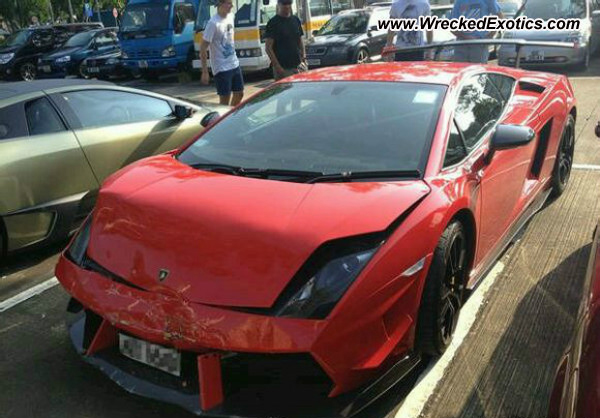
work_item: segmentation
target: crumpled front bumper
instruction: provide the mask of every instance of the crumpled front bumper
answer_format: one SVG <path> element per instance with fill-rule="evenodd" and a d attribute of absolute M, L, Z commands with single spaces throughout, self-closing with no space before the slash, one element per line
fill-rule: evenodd
<path fill-rule="evenodd" d="M 342 332 L 339 338 L 333 337 L 327 320 L 309 320 L 263 316 L 240 311 L 190 303 L 178 295 L 146 291 L 124 281 L 80 268 L 63 256 L 57 265 L 56 276 L 87 316 L 97 317 L 90 327 L 87 319 L 78 318 L 71 327 L 73 343 L 85 360 L 99 368 L 113 380 L 130 392 L 178 405 L 195 413 L 216 416 L 346 416 L 361 409 L 382 394 L 418 364 L 419 356 L 405 355 L 385 364 L 384 375 L 374 362 L 381 354 L 381 348 L 371 356 L 365 356 L 364 346 L 371 346 L 380 333 L 378 327 L 368 324 L 352 332 L 357 341 L 349 342 Z M 118 333 L 124 333 L 149 342 L 178 349 L 188 364 L 187 378 L 182 380 L 124 357 L 118 351 Z M 212 355 L 219 357 L 222 376 L 202 372 L 200 364 L 203 357 Z M 384 331 L 388 344 L 396 345 Z M 366 381 L 374 381 L 368 386 L 363 386 Z M 247 411 L 260 411 L 254 415 Z"/>

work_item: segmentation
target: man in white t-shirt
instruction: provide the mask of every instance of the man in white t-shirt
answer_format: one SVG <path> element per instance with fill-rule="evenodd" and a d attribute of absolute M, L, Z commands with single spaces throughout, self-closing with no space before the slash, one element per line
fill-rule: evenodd
<path fill-rule="evenodd" d="M 234 45 L 234 16 L 230 13 L 233 6 L 232 0 L 218 0 L 217 12 L 208 22 L 202 34 L 203 38 L 200 54 L 202 65 L 202 84 L 209 85 L 209 76 L 207 64 L 207 50 L 210 50 L 210 63 L 215 83 L 221 104 L 234 106 L 240 103 L 243 97 L 244 82 Z"/>
<path fill-rule="evenodd" d="M 395 0 L 392 4 L 390 11 L 390 18 L 395 19 L 418 19 L 422 16 L 430 16 L 431 10 L 429 0 Z M 386 49 L 391 47 L 395 35 L 396 38 L 395 47 L 400 48 L 419 47 L 425 45 L 425 39 L 423 31 L 394 31 L 390 29 L 387 36 Z M 425 58 L 425 51 L 414 51 L 416 52 L 396 53 L 394 61 L 423 61 Z M 433 31 L 427 31 L 427 42 L 431 43 L 433 39 Z M 388 56 L 387 61 L 391 61 L 391 57 Z"/>

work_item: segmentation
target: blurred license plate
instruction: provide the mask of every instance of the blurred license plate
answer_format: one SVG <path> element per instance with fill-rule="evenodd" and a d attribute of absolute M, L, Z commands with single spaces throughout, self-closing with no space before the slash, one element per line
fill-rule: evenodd
<path fill-rule="evenodd" d="M 532 51 L 529 55 L 528 60 L 533 61 L 544 61 L 544 51 Z"/>
<path fill-rule="evenodd" d="M 139 68 L 148 68 L 148 62 L 144 60 L 143 61 L 139 61 Z"/>
<path fill-rule="evenodd" d="M 319 59 L 307 59 L 307 62 L 309 66 L 316 66 L 321 65 L 321 60 Z"/>
<path fill-rule="evenodd" d="M 119 333 L 119 349 L 120 353 L 129 358 L 168 373 L 179 377 L 181 373 L 181 355 L 177 350 L 170 348 L 154 344 L 125 335 Z"/>
<path fill-rule="evenodd" d="M 89 73 L 99 73 L 100 71 L 99 67 L 89 67 L 88 70 Z"/>
<path fill-rule="evenodd" d="M 47 65 L 41 67 L 43 72 L 50 73 L 51 71 L 51 66 Z"/>

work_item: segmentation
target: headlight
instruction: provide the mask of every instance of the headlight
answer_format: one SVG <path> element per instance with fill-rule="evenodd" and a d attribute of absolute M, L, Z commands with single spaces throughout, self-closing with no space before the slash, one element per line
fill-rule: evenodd
<path fill-rule="evenodd" d="M 129 58 L 128 54 L 124 51 L 122 51 L 121 56 L 123 59 L 127 59 Z"/>
<path fill-rule="evenodd" d="M 10 53 L 6 54 L 0 54 L 0 64 L 5 64 L 9 62 L 13 59 L 15 54 L 13 53 Z"/>
<path fill-rule="evenodd" d="M 348 248 L 344 251 L 340 247 L 334 248 L 325 246 L 316 251 L 294 279 L 301 280 L 302 285 L 292 290 L 288 288 L 282 295 L 286 295 L 274 312 L 278 316 L 312 319 L 324 319 L 343 296 L 373 256 L 382 243 L 381 241 L 369 248 L 358 249 L 354 246 L 350 253 Z M 340 254 L 340 249 L 347 254 L 338 255 L 333 259 L 326 254 Z M 301 279 L 309 277 L 307 281 Z"/>
<path fill-rule="evenodd" d="M 117 64 L 118 60 L 115 58 L 111 58 L 106 61 L 107 66 L 108 65 L 112 65 Z"/>
<path fill-rule="evenodd" d="M 564 42 L 574 43 L 579 44 L 586 43 L 586 39 L 582 33 L 576 32 L 574 33 L 568 34 L 565 39 Z"/>
<path fill-rule="evenodd" d="M 334 46 L 329 49 L 329 51 L 333 54 L 342 54 L 347 52 L 348 51 L 348 47 L 346 46 Z"/>
<path fill-rule="evenodd" d="M 70 56 L 65 56 L 63 57 L 58 58 L 54 61 L 57 63 L 64 63 L 72 61 Z"/>
<path fill-rule="evenodd" d="M 174 46 L 169 46 L 162 51 L 162 57 L 172 57 L 176 55 L 176 52 Z"/>
<path fill-rule="evenodd" d="M 241 58 L 244 57 L 259 57 L 263 54 L 261 48 L 252 48 L 250 49 L 240 49 L 236 50 L 236 52 L 237 56 Z"/>
<path fill-rule="evenodd" d="M 92 214 L 90 214 L 81 226 L 76 236 L 71 244 L 65 253 L 67 257 L 77 265 L 81 266 L 85 257 L 86 251 L 89 243 L 92 219 Z"/>

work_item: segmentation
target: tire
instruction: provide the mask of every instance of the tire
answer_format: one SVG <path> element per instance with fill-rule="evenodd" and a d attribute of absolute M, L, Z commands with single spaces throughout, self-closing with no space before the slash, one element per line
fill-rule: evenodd
<path fill-rule="evenodd" d="M 357 64 L 361 64 L 368 63 L 370 59 L 369 51 L 365 48 L 361 46 L 358 51 L 355 58 L 355 63 Z"/>
<path fill-rule="evenodd" d="M 583 62 L 579 64 L 576 65 L 575 69 L 578 71 L 584 71 L 588 70 L 590 64 L 591 56 L 591 45 L 588 40 L 588 46 L 586 50 L 586 55 Z"/>
<path fill-rule="evenodd" d="M 458 221 L 452 221 L 444 231 L 435 250 L 423 292 L 417 325 L 416 344 L 417 348 L 423 355 L 436 356 L 443 354 L 451 342 L 458 320 L 459 313 L 464 300 L 468 261 L 467 254 L 468 244 L 464 226 Z"/>
<path fill-rule="evenodd" d="M 91 79 L 91 78 L 88 73 L 84 70 L 84 68 L 83 64 L 80 64 L 78 68 L 78 76 L 83 79 Z"/>
<path fill-rule="evenodd" d="M 31 62 L 25 62 L 18 67 L 18 77 L 23 81 L 32 81 L 36 79 L 37 77 L 37 69 L 35 64 Z"/>
<path fill-rule="evenodd" d="M 552 189 L 551 197 L 556 198 L 563 194 L 568 185 L 572 169 L 575 145 L 575 118 L 570 114 L 567 118 L 559 146 L 556 156 L 556 162 L 553 169 L 551 185 Z"/>

